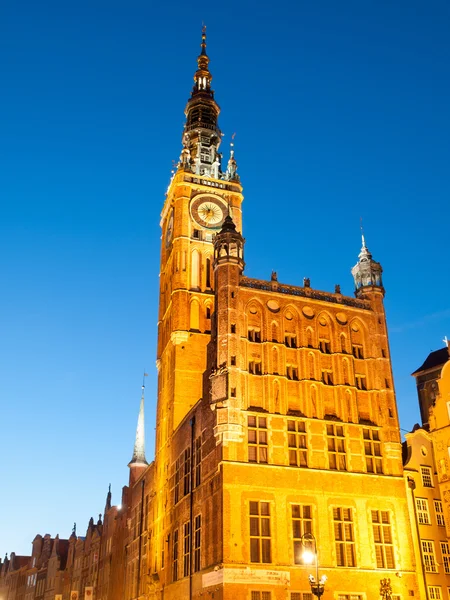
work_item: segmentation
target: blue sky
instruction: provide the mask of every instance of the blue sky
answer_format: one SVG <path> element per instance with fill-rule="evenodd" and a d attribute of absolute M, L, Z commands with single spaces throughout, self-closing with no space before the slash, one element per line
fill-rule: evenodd
<path fill-rule="evenodd" d="M 410 374 L 450 331 L 450 285 L 448 262 L 450 131 L 450 5 L 445 1 L 346 0 L 231 2 L 192 5 L 176 0 L 166 4 L 139 0 L 127 2 L 25 2 L 18 0 L 0 6 L 0 207 L 0 241 L 2 278 L 0 356 L 0 429 L 1 467 L 0 556 L 7 552 L 28 553 L 36 533 L 68 536 L 75 520 L 82 535 L 90 517 L 102 512 L 108 484 L 112 483 L 113 501 L 118 504 L 132 453 L 143 369 L 148 371 L 146 398 L 148 459 L 153 456 L 156 385 L 155 353 L 160 236 L 159 218 L 173 160 L 178 160 L 184 114 L 198 55 L 202 20 L 208 25 L 208 50 L 221 117 L 225 155 L 233 132 L 240 175 L 243 181 L 247 275 L 267 279 L 275 269 L 281 282 L 300 285 L 306 275 L 314 288 L 332 291 L 337 282 L 348 295 L 353 293 L 350 271 L 360 250 L 359 219 L 363 217 L 368 247 L 384 267 L 387 312 L 401 427 L 408 431 L 419 418 L 414 382 Z"/>

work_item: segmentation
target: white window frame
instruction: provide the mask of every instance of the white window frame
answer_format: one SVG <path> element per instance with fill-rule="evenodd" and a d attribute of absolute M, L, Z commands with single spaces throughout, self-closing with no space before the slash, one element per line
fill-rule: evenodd
<path fill-rule="evenodd" d="M 432 540 L 421 540 L 421 547 L 422 555 L 426 573 L 438 573 L 434 543 Z"/>
<path fill-rule="evenodd" d="M 445 574 L 450 574 L 450 547 L 448 541 L 440 541 L 440 545 L 442 560 L 442 562 Z"/>
<path fill-rule="evenodd" d="M 419 525 L 431 525 L 429 510 L 428 504 L 428 500 L 425 498 L 416 498 L 416 509 Z"/>
<path fill-rule="evenodd" d="M 423 487 L 429 488 L 433 488 L 434 487 L 432 470 L 430 467 L 426 466 L 421 466 L 420 468 L 422 483 Z M 431 479 L 430 480 L 430 484 L 428 486 L 428 482 L 427 478 Z"/>
<path fill-rule="evenodd" d="M 434 502 L 434 506 L 437 525 L 445 527 L 445 521 L 443 508 L 442 501 L 440 500 L 436 500 L 436 499 L 432 502 Z"/>

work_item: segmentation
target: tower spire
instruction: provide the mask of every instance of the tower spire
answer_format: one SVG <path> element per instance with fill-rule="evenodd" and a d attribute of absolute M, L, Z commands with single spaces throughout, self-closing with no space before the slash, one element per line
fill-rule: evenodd
<path fill-rule="evenodd" d="M 148 463 L 145 456 L 145 437 L 144 414 L 145 379 L 147 375 L 144 371 L 141 399 L 134 447 L 132 459 L 128 465 L 130 468 L 135 467 L 146 467 Z"/>
<path fill-rule="evenodd" d="M 199 93 L 209 94 L 213 99 L 214 93 L 211 89 L 212 76 L 209 70 L 209 58 L 206 51 L 206 25 L 203 25 L 202 30 L 201 52 L 197 59 L 198 68 L 194 76 L 194 87 L 192 92 L 192 96 Z"/>
<path fill-rule="evenodd" d="M 212 76 L 209 69 L 209 59 L 206 49 L 206 26 L 203 26 L 202 32 L 201 51 L 197 59 L 197 69 L 194 75 L 194 85 L 185 109 L 186 121 L 182 137 L 183 151 L 178 168 L 187 170 L 199 175 L 219 179 L 223 178 L 221 167 L 221 155 L 218 151 L 221 141 L 221 132 L 218 125 L 218 117 L 221 110 L 214 99 L 214 93 L 211 88 Z"/>

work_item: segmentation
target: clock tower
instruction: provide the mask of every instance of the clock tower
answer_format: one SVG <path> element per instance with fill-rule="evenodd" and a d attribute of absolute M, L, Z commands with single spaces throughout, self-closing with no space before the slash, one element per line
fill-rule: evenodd
<path fill-rule="evenodd" d="M 203 378 L 207 365 L 207 348 L 211 338 L 211 319 L 214 311 L 213 240 L 229 214 L 241 232 L 241 207 L 243 196 L 232 147 L 226 170 L 222 170 L 222 156 L 219 151 L 222 135 L 218 124 L 219 108 L 211 88 L 212 75 L 209 70 L 209 58 L 206 52 L 206 31 L 204 27 L 202 34 L 201 52 L 197 59 L 198 67 L 194 77 L 194 86 L 185 109 L 186 121 L 182 137 L 182 149 L 179 163 L 168 188 L 160 223 L 162 230 L 157 362 L 159 373 L 156 454 L 162 449 L 187 414 L 203 395 Z"/>

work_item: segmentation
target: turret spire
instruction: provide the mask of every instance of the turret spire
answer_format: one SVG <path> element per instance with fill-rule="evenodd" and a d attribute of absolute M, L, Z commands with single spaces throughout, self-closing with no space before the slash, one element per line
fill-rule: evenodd
<path fill-rule="evenodd" d="M 227 167 L 225 179 L 233 181 L 241 181 L 237 172 L 237 164 L 236 160 L 234 156 L 234 139 L 236 134 L 234 132 L 230 145 L 230 156 Z"/>
<path fill-rule="evenodd" d="M 148 465 L 145 455 L 145 437 L 144 414 L 145 379 L 146 373 L 144 373 L 140 406 L 134 448 L 132 459 L 128 465 L 130 467 L 142 467 Z"/>

